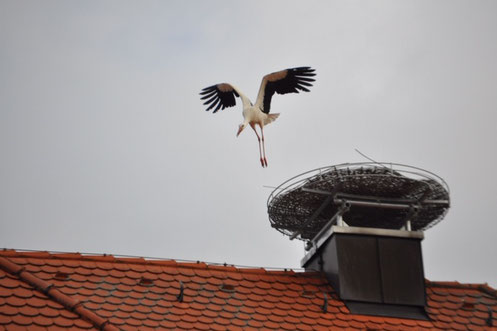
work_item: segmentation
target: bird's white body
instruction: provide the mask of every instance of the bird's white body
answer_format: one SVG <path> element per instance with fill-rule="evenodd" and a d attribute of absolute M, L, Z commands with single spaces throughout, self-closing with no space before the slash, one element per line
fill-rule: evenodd
<path fill-rule="evenodd" d="M 244 128 L 248 125 L 254 126 L 257 125 L 262 128 L 264 126 L 272 122 L 278 118 L 279 113 L 271 114 L 267 114 L 262 111 L 262 101 L 258 101 L 254 106 L 249 98 L 244 95 L 238 88 L 232 85 L 234 90 L 238 93 L 242 101 L 243 109 L 242 114 L 245 121 L 241 124 Z"/>
<path fill-rule="evenodd" d="M 272 96 L 276 93 L 280 94 L 297 93 L 300 91 L 309 91 L 306 87 L 312 86 L 314 70 L 309 67 L 300 67 L 298 68 L 286 69 L 266 75 L 263 79 L 259 91 L 255 105 L 238 88 L 231 84 L 225 83 L 218 84 L 204 88 L 200 94 L 203 95 L 202 100 L 208 99 L 203 103 L 211 105 L 206 110 L 214 109 L 214 113 L 221 109 L 234 106 L 236 104 L 235 97 L 241 97 L 243 108 L 242 114 L 244 118 L 244 122 L 239 125 L 237 136 L 242 132 L 248 124 L 253 129 L 258 139 L 260 159 L 262 167 L 267 167 L 267 161 L 265 153 L 264 136 L 264 126 L 272 122 L 278 118 L 279 113 L 274 114 L 270 114 L 270 104 Z M 260 137 L 255 126 L 259 126 L 261 133 Z"/>

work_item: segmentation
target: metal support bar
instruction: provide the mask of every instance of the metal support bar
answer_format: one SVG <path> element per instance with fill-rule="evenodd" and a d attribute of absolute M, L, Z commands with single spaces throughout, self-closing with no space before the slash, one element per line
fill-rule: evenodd
<path fill-rule="evenodd" d="M 304 192 L 320 194 L 325 195 L 333 195 L 335 194 L 329 191 L 327 191 L 316 189 L 312 189 L 304 187 L 303 187 L 300 189 Z"/>
<path fill-rule="evenodd" d="M 317 218 L 327 205 L 331 203 L 337 191 L 341 188 L 342 184 L 340 182 L 339 184 L 335 186 L 333 190 L 330 192 L 319 190 L 308 189 L 304 187 L 301 189 L 305 192 L 315 193 L 324 194 L 328 195 L 321 205 L 314 212 L 309 219 L 304 222 L 301 226 L 300 230 L 298 230 L 295 232 L 290 236 L 290 240 L 294 240 L 297 236 L 301 234 L 307 224 L 311 223 Z"/>
<path fill-rule="evenodd" d="M 345 213 L 350 209 L 350 204 L 346 203 L 343 203 L 341 207 L 339 209 L 333 216 L 321 229 L 314 237 L 310 242 L 310 245 L 305 246 L 308 251 L 309 250 L 318 243 L 319 238 Z"/>
<path fill-rule="evenodd" d="M 419 206 L 417 205 L 411 205 L 410 211 L 406 217 L 405 228 L 408 231 L 412 231 L 411 224 L 411 220 L 412 220 L 418 215 L 419 211 Z"/>
<path fill-rule="evenodd" d="M 341 193 L 337 193 L 337 198 L 349 200 L 349 199 L 356 200 L 365 200 L 376 201 L 380 199 L 390 202 L 397 203 L 408 203 L 406 204 L 417 202 L 417 200 L 410 199 L 394 198 L 379 198 L 378 196 L 362 195 L 355 194 Z"/>
<path fill-rule="evenodd" d="M 435 204 L 440 205 L 444 205 L 449 206 L 449 200 L 425 200 L 426 194 L 422 194 L 424 195 L 419 200 L 411 199 L 387 198 L 379 198 L 375 196 L 360 195 L 341 193 L 337 193 L 336 196 L 337 199 L 368 201 L 372 201 L 376 202 L 400 204 L 403 203 L 409 205 L 415 204 L 424 205 Z"/>
<path fill-rule="evenodd" d="M 329 195 L 324 201 L 317 210 L 313 213 L 309 219 L 304 222 L 301 226 L 301 229 L 296 231 L 290 236 L 290 240 L 294 240 L 297 236 L 301 234 L 305 226 L 310 223 L 319 216 L 319 215 L 329 203 L 331 203 L 333 199 L 333 195 Z"/>
<path fill-rule="evenodd" d="M 425 205 L 430 205 L 430 204 L 450 206 L 449 200 L 424 200 L 426 194 L 424 194 L 420 200 L 411 199 L 379 198 L 375 196 L 357 195 L 353 194 L 341 193 L 336 193 L 337 187 L 331 192 L 317 189 L 311 189 L 303 187 L 302 191 L 310 193 L 320 194 L 325 195 L 335 195 L 335 198 L 341 200 L 353 201 L 366 203 L 371 202 L 380 203 L 384 205 L 391 204 L 400 205 L 404 204 L 404 208 L 410 208 L 408 207 L 414 204 Z"/>
<path fill-rule="evenodd" d="M 345 202 L 350 204 L 351 206 L 372 207 L 377 207 L 393 209 L 407 209 L 411 208 L 411 205 L 402 203 L 391 203 L 383 202 L 383 200 L 373 201 L 361 201 L 357 200 L 343 199 L 335 198 L 334 201 L 335 204 L 341 204 Z"/>

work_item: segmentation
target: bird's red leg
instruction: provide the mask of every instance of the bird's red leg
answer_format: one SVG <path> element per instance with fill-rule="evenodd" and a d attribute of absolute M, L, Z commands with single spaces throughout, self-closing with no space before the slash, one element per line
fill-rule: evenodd
<path fill-rule="evenodd" d="M 264 135 L 263 131 L 263 127 L 261 124 L 260 126 L 262 138 L 262 142 L 263 158 L 263 162 L 264 162 L 263 166 L 267 167 L 267 161 L 265 152 Z"/>
<path fill-rule="evenodd" d="M 261 139 L 256 130 L 254 125 L 251 124 L 251 126 L 254 131 L 256 135 L 258 140 L 259 147 L 260 161 L 263 168 L 264 166 L 264 160 L 262 155 L 261 146 Z"/>

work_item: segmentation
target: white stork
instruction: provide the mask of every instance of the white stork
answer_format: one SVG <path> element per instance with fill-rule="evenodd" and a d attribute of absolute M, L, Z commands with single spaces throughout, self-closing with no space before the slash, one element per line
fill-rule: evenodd
<path fill-rule="evenodd" d="M 204 105 L 210 104 L 206 111 L 213 109 L 214 114 L 220 109 L 222 110 L 228 107 L 236 106 L 235 96 L 241 98 L 243 105 L 243 112 L 244 122 L 238 126 L 237 138 L 246 126 L 250 125 L 257 137 L 259 145 L 260 160 L 262 167 L 267 167 L 267 161 L 265 153 L 264 138 L 263 127 L 277 119 L 280 113 L 269 114 L 271 99 L 275 92 L 279 94 L 296 93 L 300 91 L 310 92 L 306 87 L 312 86 L 311 82 L 316 81 L 311 77 L 315 76 L 314 69 L 307 67 L 297 67 L 283 70 L 269 74 L 263 77 L 255 105 L 234 85 L 226 83 L 217 84 L 203 89 L 200 93 L 202 95 L 201 99 L 205 100 Z M 259 135 L 255 127 L 257 124 L 260 128 L 262 139 Z"/>

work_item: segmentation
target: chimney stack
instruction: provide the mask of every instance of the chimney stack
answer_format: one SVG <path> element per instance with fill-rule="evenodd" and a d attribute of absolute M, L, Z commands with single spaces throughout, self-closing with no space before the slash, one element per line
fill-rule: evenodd
<path fill-rule="evenodd" d="M 424 309 L 426 303 L 421 244 L 423 233 L 419 231 L 409 231 L 354 227 L 332 226 L 328 231 L 324 232 L 320 238 L 316 238 L 320 244 L 313 247 L 303 259 L 301 264 L 306 270 L 323 272 L 341 299 L 345 302 L 351 313 L 358 314 L 375 315 L 419 319 L 427 319 Z"/>

